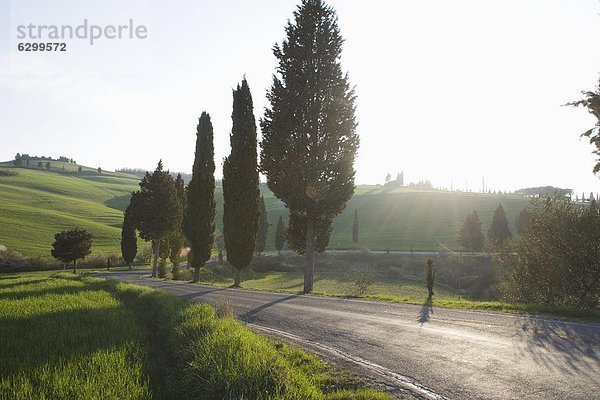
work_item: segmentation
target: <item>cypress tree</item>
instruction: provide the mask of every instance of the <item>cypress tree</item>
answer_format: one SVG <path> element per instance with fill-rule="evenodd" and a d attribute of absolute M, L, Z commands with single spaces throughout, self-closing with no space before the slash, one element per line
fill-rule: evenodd
<path fill-rule="evenodd" d="M 286 38 L 281 45 L 275 44 L 273 51 L 280 64 L 267 97 L 270 103 L 261 122 L 263 138 L 261 144 L 261 170 L 266 174 L 268 187 L 289 209 L 288 245 L 299 254 L 305 254 L 304 293 L 312 292 L 315 253 L 324 251 L 329 241 L 333 219 L 344 209 L 354 190 L 354 162 L 360 139 L 356 133 L 355 106 L 355 94 L 341 68 L 340 59 L 343 40 L 340 34 L 335 11 L 321 0 L 304 0 L 294 13 L 294 22 L 288 22 L 286 29 Z"/>
<path fill-rule="evenodd" d="M 471 214 L 468 214 L 459 233 L 458 242 L 467 250 L 473 252 L 482 250 L 483 248 L 485 238 L 482 232 L 482 223 L 479 218 L 476 210 L 473 210 Z"/>
<path fill-rule="evenodd" d="M 187 204 L 183 228 L 184 233 L 189 242 L 192 254 L 190 264 L 194 269 L 193 281 L 198 282 L 200 269 L 210 257 L 214 238 L 215 225 L 214 221 L 216 206 L 214 194 L 215 186 L 214 173 L 215 169 L 214 158 L 213 127 L 208 113 L 202 112 L 197 128 L 197 136 L 192 177 L 187 189 Z"/>
<path fill-rule="evenodd" d="M 131 264 L 135 258 L 137 251 L 137 237 L 134 218 L 133 217 L 131 209 L 129 205 L 124 213 L 124 218 L 122 226 L 121 242 L 121 246 L 122 256 L 125 262 L 131 271 Z"/>
<path fill-rule="evenodd" d="M 147 241 L 151 241 L 154 254 L 152 276 L 157 277 L 158 260 L 161 253 L 161 245 L 174 229 L 180 226 L 181 211 L 176 192 L 175 184 L 169 172 L 163 170 L 162 160 L 152 174 L 147 171 L 140 183 L 140 190 L 133 193 L 130 204 L 136 226 L 142 238 Z"/>
<path fill-rule="evenodd" d="M 263 195 L 260 198 L 260 213 L 258 223 L 258 234 L 257 232 L 255 251 L 259 254 L 265 251 L 269 224 L 268 223 L 268 217 Z"/>
<path fill-rule="evenodd" d="M 223 178 L 222 182 L 224 203 L 223 208 L 223 230 L 227 259 L 235 269 L 234 287 L 239 287 L 241 282 L 241 271 L 249 265 L 252 259 L 257 241 L 259 210 L 259 178 L 257 166 L 257 138 L 255 118 L 253 112 L 253 103 L 249 87 L 245 78 L 233 93 L 233 110 L 232 115 L 233 125 L 230 137 L 231 152 L 229 156 L 225 158 L 223 165 Z M 262 198 L 260 203 L 264 205 Z"/>
<path fill-rule="evenodd" d="M 500 203 L 495 211 L 492 222 L 488 230 L 488 237 L 493 246 L 498 246 L 503 244 L 506 240 L 511 238 L 512 235 L 509 229 L 507 217 L 501 204 Z"/>
<path fill-rule="evenodd" d="M 357 244 L 359 240 L 359 232 L 358 215 L 358 211 L 356 208 L 355 210 L 352 229 L 353 234 L 352 239 L 354 244 Z"/>
<path fill-rule="evenodd" d="M 176 227 L 175 227 L 169 238 L 168 242 L 170 251 L 169 257 L 174 269 L 174 275 L 178 274 L 178 270 L 181 250 L 185 243 L 185 236 L 183 235 L 181 223 Z M 175 180 L 176 197 L 179 204 L 179 207 L 181 214 L 179 221 L 183 222 L 183 215 L 185 208 L 185 186 L 181 174 L 178 174 Z"/>
<path fill-rule="evenodd" d="M 275 241 L 275 247 L 278 252 L 280 252 L 283 248 L 285 241 L 286 230 L 284 225 L 282 216 L 279 216 L 278 223 L 276 228 Z"/>
<path fill-rule="evenodd" d="M 428 259 L 426 263 L 427 264 L 426 273 L 426 281 L 428 292 L 428 298 L 431 299 L 434 294 L 434 285 L 436 272 L 434 268 L 433 267 L 433 261 L 432 259 Z"/>

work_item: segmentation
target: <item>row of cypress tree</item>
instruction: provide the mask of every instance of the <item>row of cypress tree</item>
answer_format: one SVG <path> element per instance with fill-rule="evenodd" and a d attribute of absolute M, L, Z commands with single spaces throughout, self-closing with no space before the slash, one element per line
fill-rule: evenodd
<path fill-rule="evenodd" d="M 315 253 L 324 251 L 329 241 L 334 218 L 343 210 L 354 191 L 354 163 L 359 143 L 356 127 L 354 89 L 350 87 L 348 76 L 342 72 L 340 58 L 343 41 L 339 29 L 335 11 L 321 0 L 303 0 L 294 13 L 294 21 L 287 24 L 285 41 L 274 46 L 273 52 L 279 63 L 267 96 L 270 103 L 260 121 L 262 133 L 260 164 L 257 163 L 257 138 L 252 99 L 246 78 L 233 92 L 233 126 L 230 137 L 231 152 L 223 163 L 223 183 L 224 205 L 223 232 L 228 261 L 236 268 L 235 285 L 239 285 L 241 270 L 250 264 L 254 250 L 263 251 L 266 240 L 266 229 L 257 237 L 260 225 L 266 224 L 266 209 L 259 193 L 259 171 L 265 174 L 269 188 L 289 209 L 289 225 L 283 236 L 283 221 L 279 219 L 276 237 L 276 249 L 282 248 L 284 238 L 292 250 L 305 255 L 304 292 L 312 292 Z M 181 227 L 191 249 L 190 265 L 194 267 L 194 281 L 198 281 L 200 269 L 210 257 L 214 240 L 215 222 L 213 129 L 209 114 L 203 112 L 198 123 L 196 147 L 192 178 L 187 188 L 185 203 L 177 197 L 175 184 L 167 171 L 162 171 L 162 162 L 152 174 L 146 174 L 125 215 L 134 221 L 127 226 L 138 228 L 143 239 L 152 241 L 154 254 L 153 275 L 156 276 L 161 244 Z"/>

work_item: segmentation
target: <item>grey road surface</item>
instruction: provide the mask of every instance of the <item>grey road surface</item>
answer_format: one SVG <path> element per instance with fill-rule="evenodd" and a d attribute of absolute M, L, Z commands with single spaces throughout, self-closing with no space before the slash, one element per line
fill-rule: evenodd
<path fill-rule="evenodd" d="M 100 273 L 104 277 L 151 286 L 190 300 L 215 304 L 227 300 L 232 306 L 237 317 L 259 331 L 280 337 L 340 360 L 379 379 L 396 393 L 407 391 L 424 398 L 479 399 L 600 399 L 600 324 L 559 320 L 550 318 L 508 315 L 356 300 L 250 291 L 154 280 L 143 276 L 147 271 Z"/>

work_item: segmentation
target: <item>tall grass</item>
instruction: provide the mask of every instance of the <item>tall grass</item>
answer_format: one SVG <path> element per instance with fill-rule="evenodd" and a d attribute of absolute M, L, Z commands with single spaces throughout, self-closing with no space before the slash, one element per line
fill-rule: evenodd
<path fill-rule="evenodd" d="M 230 317 L 219 318 L 209 305 L 191 304 L 160 291 L 130 284 L 109 282 L 92 278 L 82 278 L 64 273 L 49 277 L 41 274 L 27 277 L 0 276 L 0 399 L 76 399 L 146 399 L 153 398 L 208 399 L 236 398 L 261 399 L 338 399 L 346 398 L 387 399 L 388 395 L 367 389 L 350 374 L 337 371 L 317 358 L 302 351 L 257 335 Z"/>
<path fill-rule="evenodd" d="M 70 398 L 137 399 L 150 398 L 151 390 L 144 369 L 147 364 L 146 345 L 147 332 L 138 324 L 132 310 L 125 307 L 108 291 L 102 288 L 101 282 L 31 277 L 0 280 L 0 387 L 0 399 L 66 399 Z"/>

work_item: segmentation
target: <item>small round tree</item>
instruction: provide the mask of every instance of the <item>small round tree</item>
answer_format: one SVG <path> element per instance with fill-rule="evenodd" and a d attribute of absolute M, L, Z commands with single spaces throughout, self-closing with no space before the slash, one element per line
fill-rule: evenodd
<path fill-rule="evenodd" d="M 52 246 L 51 254 L 55 258 L 61 261 L 65 264 L 73 263 L 73 273 L 76 273 L 77 261 L 84 258 L 91 253 L 91 247 L 93 238 L 92 234 L 83 229 L 76 229 L 67 231 L 63 231 L 55 235 L 55 240 Z"/>

